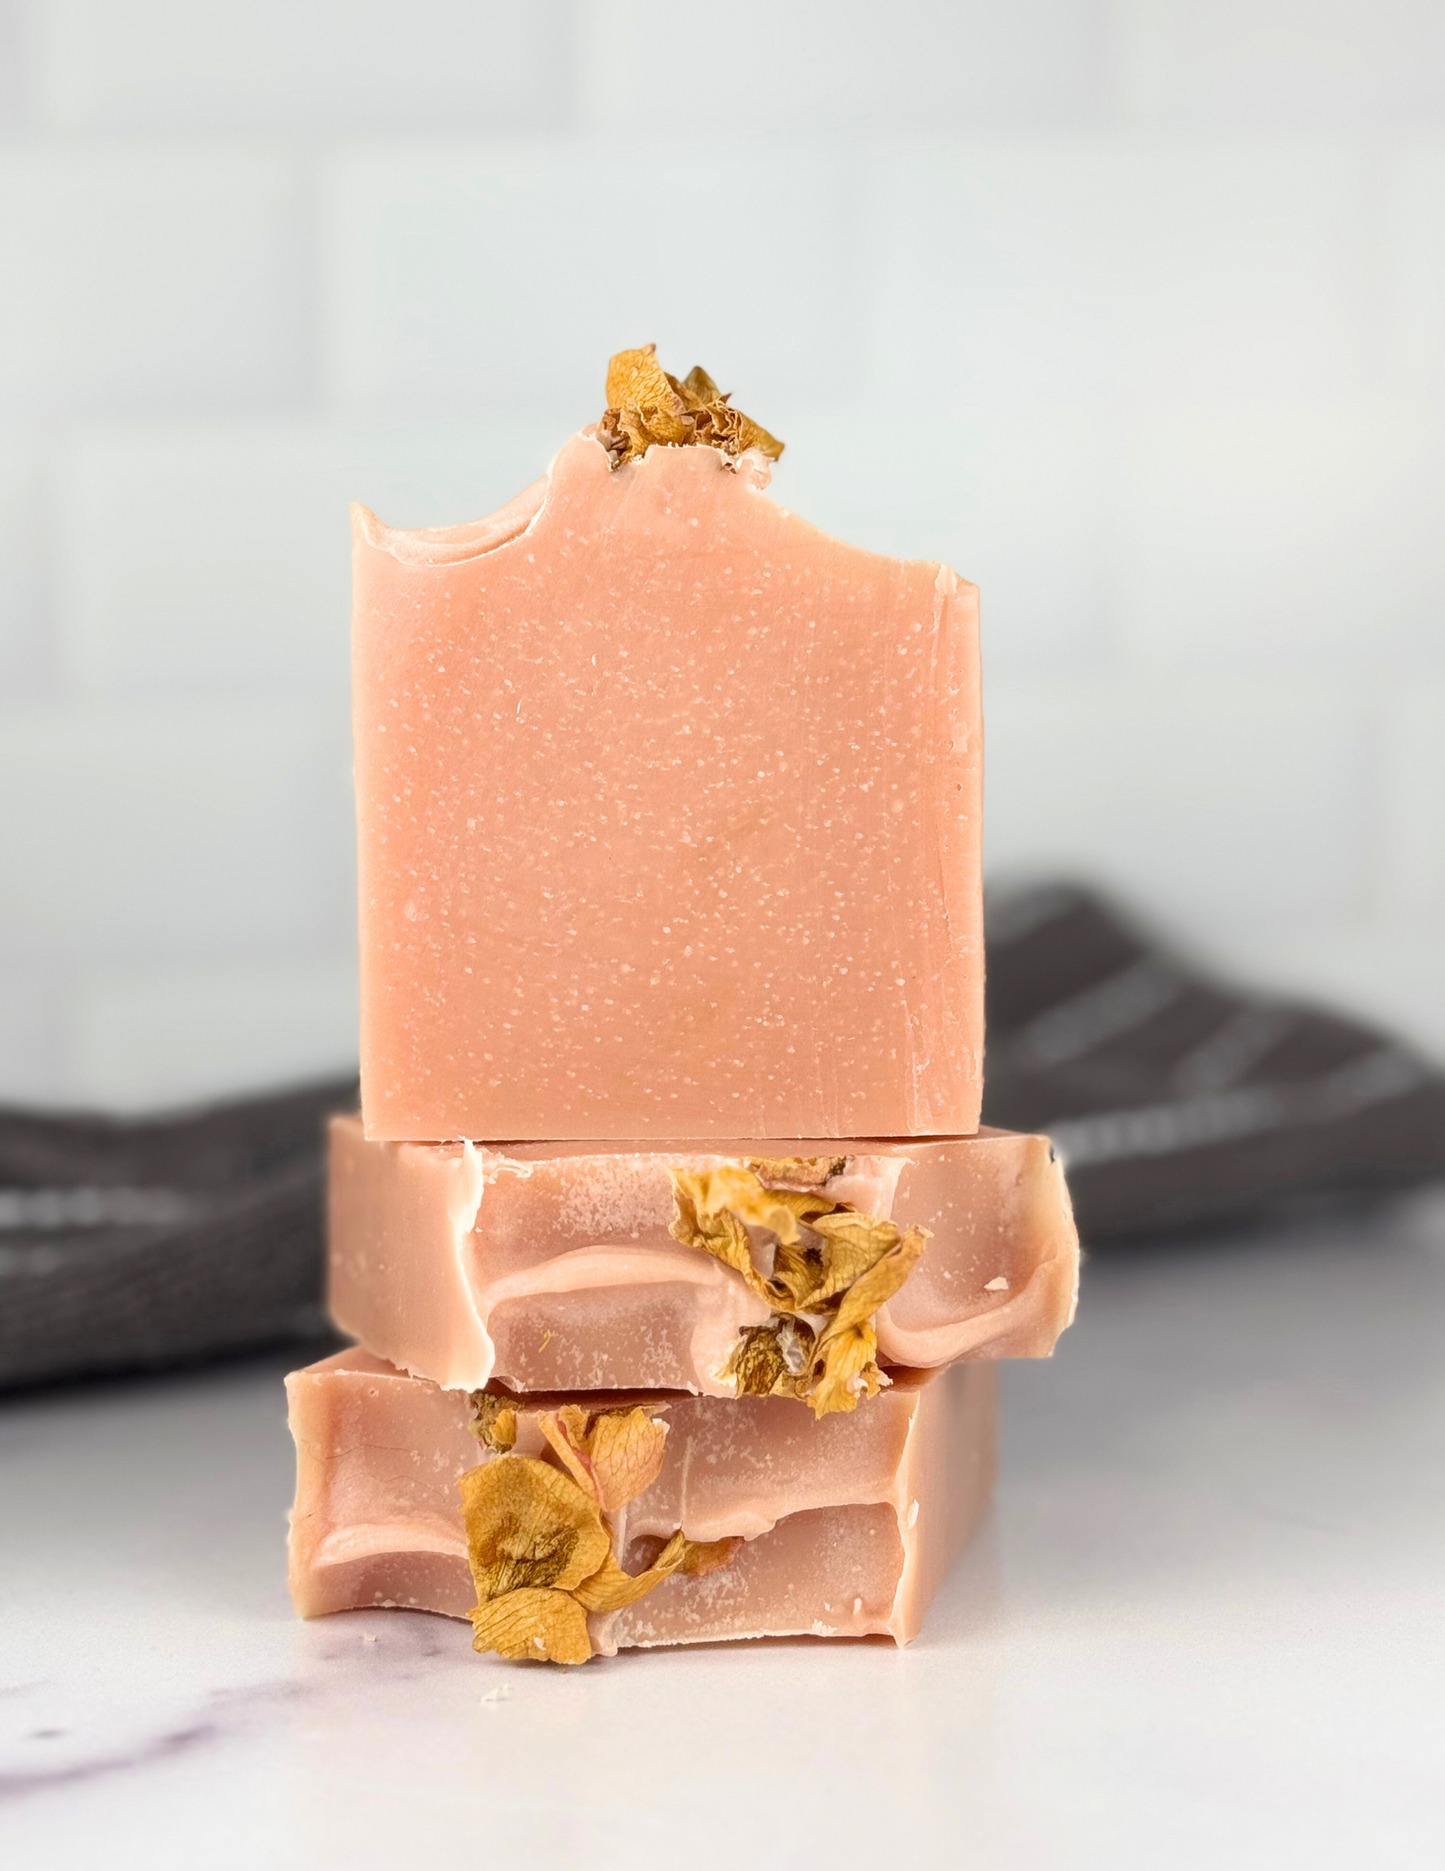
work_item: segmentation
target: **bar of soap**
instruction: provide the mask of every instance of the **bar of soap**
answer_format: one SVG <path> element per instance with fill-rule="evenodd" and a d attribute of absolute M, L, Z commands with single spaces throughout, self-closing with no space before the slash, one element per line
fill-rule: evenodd
<path fill-rule="evenodd" d="M 382 1140 L 699 1138 L 966 1134 L 978 1128 L 982 1055 L 981 754 L 976 590 L 942 565 L 875 556 L 831 539 L 771 500 L 766 461 L 748 453 L 734 466 L 714 447 L 657 447 L 617 469 L 591 431 L 563 447 L 544 479 L 491 519 L 440 531 L 397 531 L 354 509 L 354 721 L 360 876 L 362 1109 L 368 1136 Z"/>
<path fill-rule="evenodd" d="M 731 1268 L 668 1234 L 674 1210 L 670 1171 L 787 1156 L 843 1161 L 822 1188 L 868 1215 L 930 1229 L 933 1236 L 906 1282 L 876 1315 L 880 1358 L 884 1362 L 925 1368 L 964 1358 L 1044 1357 L 1074 1314 L 1079 1248 L 1063 1175 L 1046 1138 L 999 1132 L 942 1140 L 676 1143 L 427 1145 L 370 1142 L 358 1117 L 333 1119 L 330 1135 L 329 1206 L 330 1305 L 340 1327 L 394 1364 L 446 1386 L 476 1389 L 495 1379 L 517 1390 L 659 1388 L 732 1396 L 733 1383 L 719 1376 L 743 1328 L 767 1322 L 771 1311 Z"/>
<path fill-rule="evenodd" d="M 588 1619 L 594 1651 L 779 1635 L 853 1636 L 883 1632 L 902 1644 L 913 1637 L 942 1577 L 987 1505 L 993 1478 L 993 1389 L 990 1366 L 971 1365 L 940 1373 L 904 1373 L 865 1408 L 819 1421 L 790 1400 L 635 1395 L 607 1402 L 642 1403 L 669 1424 L 662 1468 L 652 1485 L 611 1519 L 615 1547 L 628 1571 L 640 1571 L 658 1542 L 679 1530 L 701 1542 L 741 1536 L 745 1543 L 721 1569 L 695 1579 L 675 1575 L 632 1607 Z M 306 1616 L 374 1606 L 408 1606 L 463 1618 L 475 1601 L 457 1487 L 463 1472 L 492 1457 L 469 1431 L 467 1396 L 403 1374 L 365 1351 L 337 1355 L 287 1378 L 291 1426 L 298 1452 L 298 1484 L 290 1538 L 290 1584 L 297 1611 Z M 518 1400 L 516 1453 L 542 1454 L 538 1414 L 570 1401 L 595 1410 L 599 1399 L 587 1395 Z"/>

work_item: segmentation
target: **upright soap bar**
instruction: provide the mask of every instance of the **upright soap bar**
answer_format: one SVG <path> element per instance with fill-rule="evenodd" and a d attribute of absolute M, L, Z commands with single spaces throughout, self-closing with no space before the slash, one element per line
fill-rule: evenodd
<path fill-rule="evenodd" d="M 383 1140 L 839 1137 L 967 1133 L 978 1127 L 982 1046 L 980 835 L 981 738 L 976 591 L 942 564 L 895 561 L 836 542 L 774 502 L 762 456 L 661 445 L 618 467 L 590 430 L 563 447 L 544 479 L 491 519 L 444 531 L 400 532 L 355 509 L 354 713 L 360 868 L 362 1105 L 367 1136 Z"/>
<path fill-rule="evenodd" d="M 868 1215 L 928 1230 L 931 1238 L 913 1271 L 877 1314 L 879 1354 L 884 1363 L 925 1367 L 965 1358 L 1045 1357 L 1073 1316 L 1080 1251 L 1062 1171 L 1045 1137 L 999 1132 L 943 1140 L 761 1143 L 425 1145 L 371 1143 L 354 1115 L 332 1120 L 329 1141 L 328 1213 L 330 1305 L 340 1327 L 409 1372 L 468 1390 L 496 1380 L 522 1390 L 674 1388 L 730 1397 L 735 1385 L 721 1373 L 743 1330 L 766 1323 L 771 1312 L 733 1269 L 673 1237 L 674 1193 L 671 1172 L 788 1156 L 817 1163 L 824 1193 Z"/>
<path fill-rule="evenodd" d="M 718 1399 L 651 1394 L 607 1401 L 640 1404 L 668 1425 L 662 1468 L 651 1485 L 610 1520 L 616 1555 L 634 1573 L 675 1532 L 706 1542 L 738 1537 L 744 1542 L 725 1566 L 701 1578 L 674 1576 L 633 1606 L 588 1618 L 594 1651 L 775 1635 L 851 1636 L 882 1632 L 901 1644 L 912 1637 L 944 1573 L 987 1506 L 993 1479 L 993 1388 L 990 1367 L 972 1365 L 941 1373 L 906 1373 L 862 1410 L 817 1421 L 784 1399 Z M 475 1600 L 457 1484 L 465 1473 L 493 1457 L 470 1432 L 468 1397 L 407 1376 L 359 1349 L 337 1355 L 287 1378 L 291 1425 L 298 1452 L 298 1483 L 290 1537 L 290 1581 L 296 1609 L 308 1617 L 357 1607 L 400 1606 L 465 1616 Z M 534 1457 L 546 1452 L 537 1418 L 563 1404 L 597 1408 L 595 1395 L 526 1398 L 518 1402 L 515 1452 Z"/>

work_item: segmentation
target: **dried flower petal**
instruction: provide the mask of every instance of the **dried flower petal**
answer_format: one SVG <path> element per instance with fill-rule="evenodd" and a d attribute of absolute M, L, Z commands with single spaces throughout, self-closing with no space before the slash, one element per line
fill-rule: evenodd
<path fill-rule="evenodd" d="M 821 1295 L 828 1282 L 829 1265 L 820 1247 L 800 1244 L 794 1245 L 780 1243 L 775 1253 L 772 1277 L 769 1286 L 769 1296 L 780 1310 L 787 1312 L 812 1312 L 822 1309 Z"/>
<path fill-rule="evenodd" d="M 691 439 L 687 403 L 681 390 L 657 362 L 655 344 L 615 354 L 609 362 L 606 380 L 606 395 L 609 409 L 625 411 L 638 417 L 651 429 L 656 430 L 655 440 L 680 444 Z"/>
<path fill-rule="evenodd" d="M 606 388 L 608 406 L 597 431 L 615 466 L 639 457 L 651 446 L 710 445 L 734 459 L 752 447 L 776 460 L 784 446 L 758 424 L 730 406 L 729 399 L 701 367 L 695 367 L 681 383 L 660 368 L 652 345 L 617 353 L 609 363 Z"/>
<path fill-rule="evenodd" d="M 828 1277 L 814 1297 L 816 1302 L 842 1293 L 851 1288 L 899 1243 L 902 1231 L 891 1221 L 879 1220 L 854 1212 L 843 1211 L 818 1218 L 813 1227 L 828 1243 Z"/>
<path fill-rule="evenodd" d="M 514 1590 L 477 1606 L 470 1614 L 474 1629 L 473 1648 L 480 1652 L 494 1651 L 506 1659 L 578 1664 L 585 1662 L 593 1655 L 585 1610 L 574 1597 L 561 1590 L 528 1587 Z"/>
<path fill-rule="evenodd" d="M 726 400 L 716 383 L 701 366 L 694 366 L 680 386 L 683 395 L 691 405 L 702 406 Z"/>
<path fill-rule="evenodd" d="M 483 1445 L 495 1453 L 507 1453 L 515 1444 L 517 1427 L 515 1407 L 506 1400 L 485 1390 L 470 1392 L 468 1429 Z"/>
<path fill-rule="evenodd" d="M 747 1167 L 771 1190 L 791 1189 L 805 1191 L 817 1189 L 834 1177 L 843 1173 L 848 1161 L 846 1156 L 828 1157 L 800 1157 L 771 1159 L 755 1158 L 748 1160 Z"/>
<path fill-rule="evenodd" d="M 818 1417 L 833 1411 L 851 1411 L 861 1401 L 876 1394 L 885 1380 L 876 1363 L 876 1331 L 871 1321 L 820 1337 L 813 1364 L 812 1382 L 805 1396 Z"/>
<path fill-rule="evenodd" d="M 687 1542 L 687 1548 L 680 1561 L 678 1570 L 688 1577 L 704 1577 L 729 1563 L 745 1542 L 741 1536 L 731 1536 L 708 1542 Z"/>
<path fill-rule="evenodd" d="M 699 1247 L 739 1273 L 753 1291 L 763 1298 L 770 1297 L 767 1284 L 754 1265 L 745 1226 L 726 1207 L 713 1205 L 711 1179 L 716 1171 L 691 1172 L 676 1170 L 672 1171 L 676 1212 L 669 1233 L 682 1244 Z"/>
<path fill-rule="evenodd" d="M 812 1358 L 813 1334 L 807 1323 L 777 1316 L 767 1324 L 743 1328 L 719 1377 L 734 1382 L 737 1396 L 801 1395 L 799 1384 L 805 1385 Z"/>
<path fill-rule="evenodd" d="M 582 1406 L 565 1405 L 538 1418 L 538 1425 L 547 1441 L 572 1477 L 591 1498 L 596 1499 L 597 1491 L 586 1452 L 588 1413 Z"/>
<path fill-rule="evenodd" d="M 605 1411 L 595 1417 L 591 1431 L 590 1452 L 600 1505 L 610 1513 L 635 1498 L 655 1481 L 662 1465 L 669 1424 L 641 1407 L 626 1411 Z"/>
<path fill-rule="evenodd" d="M 479 1600 L 471 1613 L 475 1648 L 516 1660 L 545 1660 L 573 1664 L 587 1661 L 592 1652 L 586 1612 L 617 1610 L 640 1599 L 680 1568 L 698 1577 L 727 1561 L 737 1542 L 690 1542 L 678 1531 L 644 1572 L 631 1576 L 620 1567 L 601 1517 L 603 1505 L 620 1506 L 653 1483 L 661 1465 L 667 1427 L 641 1407 L 590 1413 L 579 1405 L 565 1405 L 539 1419 L 550 1445 L 571 1471 L 566 1473 L 542 1459 L 504 1454 L 464 1474 L 461 1488 L 470 1562 Z"/>
<path fill-rule="evenodd" d="M 903 1285 L 921 1255 L 929 1237 L 928 1231 L 912 1227 L 896 1243 L 857 1278 L 842 1297 L 833 1324 L 839 1331 L 867 1320 Z"/>
<path fill-rule="evenodd" d="M 574 1597 L 589 1610 L 611 1612 L 632 1604 L 653 1590 L 676 1570 L 690 1576 L 701 1577 L 727 1563 L 742 1543 L 739 1537 L 710 1542 L 690 1542 L 679 1530 L 667 1541 L 651 1564 L 641 1573 L 629 1574 L 613 1559 L 576 1590 Z"/>
<path fill-rule="evenodd" d="M 610 1543 L 595 1501 L 567 1476 L 540 1459 L 507 1454 L 481 1464 L 462 1475 L 461 1488 L 470 1563 L 480 1602 L 525 1588 L 550 1587 L 566 1592 L 592 1574 L 609 1555 Z"/>
<path fill-rule="evenodd" d="M 604 1511 L 615 1511 L 651 1485 L 661 1468 L 668 1426 L 643 1408 L 590 1413 L 578 1405 L 567 1405 L 540 1418 L 539 1427 L 568 1470 Z"/>
<path fill-rule="evenodd" d="M 802 1190 L 768 1188 L 760 1172 L 769 1166 L 765 1158 L 745 1166 L 729 1165 L 702 1171 L 672 1170 L 675 1204 L 672 1237 L 709 1253 L 740 1273 L 752 1291 L 769 1300 L 776 1315 L 767 1325 L 744 1328 L 720 1376 L 733 1382 L 737 1395 L 792 1395 L 810 1403 L 817 1414 L 851 1408 L 886 1382 L 877 1368 L 874 1313 L 906 1280 L 930 1236 L 918 1227 L 903 1233 L 894 1222 L 870 1217 L 814 1187 Z M 776 1238 L 771 1276 L 764 1278 L 754 1263 L 748 1227 L 771 1232 Z M 797 1314 L 823 1320 L 813 1344 L 814 1327 L 797 1321 Z M 797 1354 L 807 1333 L 806 1360 Z M 789 1170 L 799 1160 L 783 1160 Z"/>
<path fill-rule="evenodd" d="M 635 1602 L 655 1588 L 680 1565 L 688 1544 L 679 1530 L 668 1541 L 652 1564 L 643 1573 L 629 1575 L 610 1555 L 608 1562 L 578 1589 L 576 1598 L 590 1610 L 613 1611 Z"/>
<path fill-rule="evenodd" d="M 873 1317 L 879 1307 L 903 1285 L 929 1238 L 926 1230 L 912 1228 L 851 1284 L 840 1300 L 836 1313 L 819 1335 L 813 1361 L 814 1382 L 807 1398 L 818 1417 L 832 1410 L 850 1410 L 865 1397 L 874 1396 L 884 1381 L 876 1363 L 877 1340 Z"/>
<path fill-rule="evenodd" d="M 728 1212 L 744 1224 L 775 1233 L 783 1244 L 794 1245 L 799 1239 L 798 1224 L 811 1216 L 826 1214 L 837 1205 L 817 1190 L 803 1191 L 766 1188 L 755 1170 L 739 1165 L 725 1165 L 696 1174 L 697 1210 L 704 1223 Z"/>

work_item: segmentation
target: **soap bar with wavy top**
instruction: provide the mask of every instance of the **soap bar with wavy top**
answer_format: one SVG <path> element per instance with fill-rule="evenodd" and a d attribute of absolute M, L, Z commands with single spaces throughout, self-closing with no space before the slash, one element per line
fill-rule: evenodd
<path fill-rule="evenodd" d="M 963 1358 L 1044 1357 L 1073 1315 L 1079 1248 L 1062 1171 L 1045 1138 L 1001 1132 L 944 1140 L 526 1144 L 501 1146 L 385 1144 L 366 1141 L 358 1118 L 341 1117 L 330 1126 L 329 1213 L 330 1306 L 340 1327 L 400 1366 L 448 1386 L 477 1388 L 496 1378 L 517 1389 L 679 1388 L 726 1397 L 734 1386 L 719 1376 L 742 1329 L 766 1323 L 771 1311 L 729 1266 L 672 1237 L 673 1169 L 802 1156 L 834 1172 L 823 1185 L 829 1195 L 867 1214 L 930 1230 L 931 1237 L 908 1278 L 877 1315 L 879 1357 L 888 1364 L 932 1366 Z"/>
<path fill-rule="evenodd" d="M 860 1411 L 819 1420 L 789 1399 L 724 1400 L 652 1393 L 607 1398 L 607 1405 L 643 1403 L 669 1425 L 662 1468 L 653 1484 L 611 1519 L 615 1545 L 628 1570 L 637 1572 L 673 1532 L 704 1542 L 740 1536 L 745 1543 L 722 1568 L 697 1579 L 675 1575 L 630 1608 L 588 1616 L 593 1651 L 790 1634 L 913 1636 L 944 1574 L 987 1505 L 993 1479 L 993 1387 L 990 1367 L 970 1364 L 942 1373 L 907 1373 Z M 290 1581 L 295 1607 L 305 1616 L 376 1606 L 412 1607 L 465 1618 L 475 1600 L 457 1485 L 464 1471 L 494 1457 L 469 1430 L 469 1397 L 408 1376 L 359 1349 L 340 1354 L 287 1378 L 291 1425 L 298 1452 L 298 1484 L 290 1537 Z M 517 1400 L 515 1453 L 537 1456 L 546 1451 L 537 1416 L 567 1402 L 595 1411 L 603 1400 L 587 1394 Z"/>
<path fill-rule="evenodd" d="M 544 479 L 491 519 L 442 531 L 400 532 L 355 509 L 354 714 L 360 870 L 362 1111 L 368 1136 L 386 1140 L 687 1138 L 963 1134 L 978 1127 L 982 1055 L 981 742 L 976 590 L 943 565 L 881 557 L 833 540 L 772 500 L 763 456 L 659 445 L 618 467 L 591 430 L 564 446 Z"/>

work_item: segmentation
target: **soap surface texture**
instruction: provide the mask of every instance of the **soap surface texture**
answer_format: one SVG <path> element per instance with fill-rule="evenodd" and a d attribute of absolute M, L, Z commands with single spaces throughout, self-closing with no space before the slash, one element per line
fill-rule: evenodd
<path fill-rule="evenodd" d="M 1073 1316 L 1080 1250 L 1061 1168 L 1045 1137 L 991 1131 L 969 1138 L 898 1142 L 793 1140 L 757 1143 L 428 1145 L 369 1142 L 357 1116 L 333 1119 L 329 1142 L 329 1298 L 340 1328 L 397 1365 L 445 1385 L 476 1389 L 494 1379 L 523 1390 L 673 1388 L 729 1397 L 734 1385 L 720 1375 L 742 1330 L 768 1322 L 771 1310 L 730 1267 L 670 1235 L 674 1204 L 671 1171 L 794 1156 L 837 1168 L 822 1187 L 866 1215 L 928 1229 L 931 1237 L 908 1279 L 876 1315 L 879 1355 L 883 1363 L 925 1367 L 967 1358 L 1046 1357 Z"/>
<path fill-rule="evenodd" d="M 438 532 L 393 531 L 361 508 L 354 513 L 354 713 L 360 877 L 362 1111 L 375 1140 L 698 1138 L 964 1134 L 978 1128 L 982 1056 L 981 741 L 976 590 L 943 565 L 877 556 L 831 539 L 770 497 L 767 464 L 750 453 L 733 466 L 713 447 L 656 448 L 616 469 L 590 432 L 564 446 L 544 479 L 490 519 Z"/>
<path fill-rule="evenodd" d="M 859 1411 L 818 1421 L 792 1400 L 631 1395 L 668 1424 L 664 1460 L 656 1481 L 610 1520 L 615 1547 L 627 1570 L 639 1570 L 659 1542 L 680 1530 L 699 1542 L 741 1537 L 743 1544 L 723 1568 L 696 1579 L 675 1576 L 634 1606 L 588 1617 L 593 1651 L 780 1635 L 913 1637 L 943 1575 L 987 1506 L 995 1468 L 992 1368 L 974 1364 L 939 1373 L 909 1373 Z M 364 1351 L 341 1353 L 287 1378 L 290 1420 L 298 1451 L 298 1483 L 290 1537 L 290 1583 L 296 1608 L 307 1617 L 352 1608 L 401 1605 L 465 1618 L 475 1599 L 457 1486 L 463 1473 L 492 1457 L 468 1429 L 469 1398 L 402 1374 Z M 596 1408 L 595 1397 L 528 1398 L 517 1403 L 516 1453 L 543 1454 L 538 1415 L 568 1401 Z"/>

